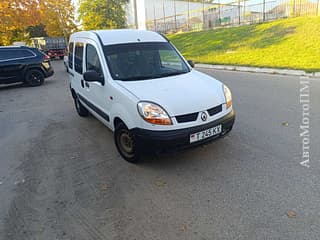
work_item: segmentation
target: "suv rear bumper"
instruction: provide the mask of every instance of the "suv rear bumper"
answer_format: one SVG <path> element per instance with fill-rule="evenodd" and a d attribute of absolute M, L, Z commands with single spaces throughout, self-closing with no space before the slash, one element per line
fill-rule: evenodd
<path fill-rule="evenodd" d="M 52 67 L 50 67 L 50 68 L 45 70 L 44 72 L 45 74 L 45 78 L 47 78 L 53 75 L 54 73 L 54 71 Z"/>
<path fill-rule="evenodd" d="M 45 78 L 47 78 L 53 75 L 54 73 L 53 67 L 52 66 L 50 62 L 48 60 L 47 62 L 43 62 L 41 68 L 42 68 L 42 72 L 44 73 Z"/>
<path fill-rule="evenodd" d="M 135 141 L 139 150 L 146 151 L 155 150 L 153 149 L 162 150 L 176 148 L 181 148 L 195 146 L 222 137 L 228 133 L 232 129 L 235 119 L 235 113 L 233 109 L 232 111 L 223 117 L 212 122 L 203 125 L 190 128 L 186 128 L 182 129 L 165 131 L 155 131 L 137 128 L 132 129 L 131 131 L 135 137 Z M 213 136 L 209 138 L 193 143 L 190 143 L 190 135 L 216 126 L 222 124 L 222 132 L 218 135 Z"/>

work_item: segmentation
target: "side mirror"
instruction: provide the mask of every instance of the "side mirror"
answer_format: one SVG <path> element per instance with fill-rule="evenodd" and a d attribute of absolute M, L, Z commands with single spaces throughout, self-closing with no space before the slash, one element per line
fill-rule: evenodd
<path fill-rule="evenodd" d="M 189 60 L 187 61 L 189 65 L 193 68 L 195 67 L 195 65 L 193 61 L 191 60 Z"/>
<path fill-rule="evenodd" d="M 104 84 L 104 80 L 103 77 L 100 76 L 100 74 L 93 70 L 88 70 L 90 71 L 85 72 L 83 75 L 84 80 L 88 82 L 99 82 L 103 84 Z"/>

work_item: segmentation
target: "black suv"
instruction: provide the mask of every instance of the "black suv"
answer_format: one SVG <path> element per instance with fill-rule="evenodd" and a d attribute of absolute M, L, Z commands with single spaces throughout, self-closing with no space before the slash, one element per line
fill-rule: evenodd
<path fill-rule="evenodd" d="M 0 84 L 6 84 L 19 82 L 23 82 L 31 86 L 38 86 L 43 84 L 45 78 L 52 76 L 54 72 L 49 60 L 50 58 L 35 48 L 31 48 L 22 46 L 24 47 L 0 47 Z"/>

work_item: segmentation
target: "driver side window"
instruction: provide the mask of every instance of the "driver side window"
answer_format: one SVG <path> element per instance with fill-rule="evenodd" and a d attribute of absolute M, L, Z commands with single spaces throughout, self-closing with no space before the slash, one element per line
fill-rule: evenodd
<path fill-rule="evenodd" d="M 98 54 L 95 47 L 89 44 L 87 44 L 86 47 L 86 71 L 92 70 L 97 72 L 99 75 L 103 76 L 103 73 L 101 65 Z"/>

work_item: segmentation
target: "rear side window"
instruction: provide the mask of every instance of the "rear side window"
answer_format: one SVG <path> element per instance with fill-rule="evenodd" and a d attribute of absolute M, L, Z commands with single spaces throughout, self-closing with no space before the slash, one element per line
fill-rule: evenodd
<path fill-rule="evenodd" d="M 5 60 L 9 58 L 10 56 L 10 51 L 8 50 L 0 49 L 0 61 L 3 60 Z"/>
<path fill-rule="evenodd" d="M 81 74 L 83 73 L 83 50 L 84 46 L 83 43 L 76 43 L 75 48 L 75 56 L 74 61 L 75 71 Z"/>
<path fill-rule="evenodd" d="M 100 74 L 102 74 L 102 69 L 98 54 L 95 47 L 89 44 L 87 44 L 86 47 L 86 70 L 93 70 Z"/>
<path fill-rule="evenodd" d="M 34 53 L 29 50 L 25 49 L 1 49 L 0 52 L 0 60 L 9 60 L 20 59 L 34 57 L 35 55 Z"/>
<path fill-rule="evenodd" d="M 74 44 L 72 41 L 69 45 L 69 49 L 68 60 L 68 64 L 70 69 L 73 69 L 73 50 Z"/>
<path fill-rule="evenodd" d="M 34 53 L 28 50 L 20 50 L 18 54 L 18 56 L 23 57 L 33 57 L 36 55 Z"/>

